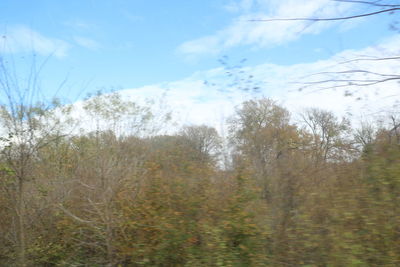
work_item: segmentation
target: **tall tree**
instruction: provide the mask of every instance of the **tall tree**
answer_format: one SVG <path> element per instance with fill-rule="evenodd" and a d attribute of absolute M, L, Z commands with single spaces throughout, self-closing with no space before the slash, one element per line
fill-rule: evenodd
<path fill-rule="evenodd" d="M 17 76 L 14 70 L 0 57 L 0 92 L 1 96 L 0 113 L 0 120 L 3 132 L 1 139 L 2 145 L 1 152 L 1 156 L 8 172 L 13 177 L 11 182 L 15 199 L 15 219 L 17 227 L 16 231 L 18 236 L 16 246 L 18 250 L 18 266 L 27 266 L 28 262 L 26 256 L 27 244 L 26 227 L 26 185 L 36 178 L 32 176 L 32 169 L 36 160 L 36 155 L 41 148 L 59 139 L 65 132 L 68 127 L 67 119 L 70 107 L 60 105 L 59 101 L 40 102 L 39 94 L 40 90 L 38 83 L 38 72 L 35 67 L 35 62 L 33 63 L 31 72 L 27 79 L 21 79 Z"/>

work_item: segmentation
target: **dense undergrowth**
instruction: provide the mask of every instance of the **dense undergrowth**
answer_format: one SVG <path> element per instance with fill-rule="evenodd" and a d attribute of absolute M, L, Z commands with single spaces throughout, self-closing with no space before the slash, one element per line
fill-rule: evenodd
<path fill-rule="evenodd" d="M 238 108 L 235 115 L 228 120 L 230 135 L 224 141 L 214 129 L 207 126 L 189 126 L 174 135 L 142 135 L 117 132 L 110 128 L 77 134 L 66 134 L 55 119 L 42 125 L 39 118 L 50 115 L 39 110 L 19 109 L 23 116 L 3 107 L 3 129 L 0 185 L 0 266 L 400 266 L 400 128 L 394 117 L 391 126 L 365 126 L 353 129 L 347 120 L 339 120 L 329 112 L 311 109 L 303 114 L 301 123 L 292 124 L 288 111 L 268 99 L 246 101 Z M 98 105 L 92 114 L 100 117 L 127 118 L 97 110 L 105 107 Z"/>

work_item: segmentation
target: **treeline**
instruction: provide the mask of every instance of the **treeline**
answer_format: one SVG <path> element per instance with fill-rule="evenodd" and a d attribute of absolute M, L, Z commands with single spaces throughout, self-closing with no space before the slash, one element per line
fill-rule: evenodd
<path fill-rule="evenodd" d="M 299 115 L 298 123 L 294 123 L 287 110 L 269 99 L 257 99 L 244 102 L 228 120 L 229 136 L 224 139 L 213 128 L 206 126 L 186 126 L 174 135 L 145 134 L 139 127 L 150 129 L 156 121 L 149 110 L 127 103 L 115 96 L 111 102 L 105 96 L 85 106 L 94 121 L 108 121 L 89 132 L 74 131 L 74 119 L 68 120 L 70 109 L 56 105 L 25 105 L 14 103 L 1 107 L 2 128 L 0 170 L 0 266 L 400 266 L 400 123 L 394 118 L 387 127 L 364 124 L 354 129 L 346 119 L 339 119 L 329 112 L 312 108 Z M 127 119 L 136 123 L 127 125 Z"/>

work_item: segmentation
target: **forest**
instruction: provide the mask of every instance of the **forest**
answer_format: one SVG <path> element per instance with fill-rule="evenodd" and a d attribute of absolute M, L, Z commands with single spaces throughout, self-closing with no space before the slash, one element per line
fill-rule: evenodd
<path fill-rule="evenodd" d="M 400 114 L 398 97 L 399 61 L 400 3 L 392 0 L 245 1 L 199 1 L 144 5 L 145 1 L 61 1 L 56 5 L 47 1 L 13 1 L 1 3 L 0 39 L 0 267 L 140 267 L 212 267 L 216 266 L 237 267 L 267 266 L 276 267 L 329 267 L 400 266 Z M 167 90 L 184 85 L 200 86 L 177 103 L 194 98 L 192 104 L 208 100 L 204 88 L 229 92 L 246 91 L 247 97 L 224 118 L 219 129 L 207 124 L 176 124 L 174 111 L 155 103 L 127 98 L 117 92 L 93 93 L 70 104 L 56 98 L 49 100 L 41 89 L 40 73 L 53 82 L 62 71 L 75 69 L 74 86 L 91 76 L 98 79 L 97 84 L 124 80 L 128 87 Z M 285 96 L 284 91 L 296 90 L 296 95 L 336 91 L 358 102 L 366 93 L 365 88 L 374 88 L 371 104 L 376 104 L 376 116 L 365 116 L 361 119 L 310 106 L 298 112 L 267 95 Z M 231 66 L 224 53 L 240 56 L 248 51 L 256 74 L 264 73 L 264 80 L 260 80 L 240 64 Z M 222 69 L 208 63 L 196 66 L 196 61 L 222 55 Z M 60 87 L 45 91 L 67 95 L 77 90 L 61 88 L 67 84 L 64 80 Z M 383 111 L 378 105 L 389 97 L 394 105 Z M 315 101 L 334 102 L 336 98 L 320 95 Z M 192 88 L 174 92 L 177 99 Z M 26 64 L 28 56 L 31 51 L 34 64 Z M 378 25 L 386 25 L 389 31 L 385 32 Z M 45 64 L 50 64 L 50 71 L 44 71 Z M 385 89 L 392 93 L 380 96 Z M 221 73 L 229 77 L 212 76 Z"/>
<path fill-rule="evenodd" d="M 187 125 L 173 133 L 165 134 L 158 128 L 168 123 L 169 115 L 160 119 L 146 107 L 124 100 L 115 93 L 91 96 L 83 107 L 97 127 L 83 132 L 73 114 L 74 106 L 62 105 L 56 101 L 49 103 L 35 103 L 11 97 L 7 105 L 1 105 L 0 210 L 0 266 L 400 266 L 400 122 L 397 116 L 388 114 L 384 120 L 354 122 L 322 109 L 310 108 L 299 114 L 290 114 L 287 108 L 268 98 L 259 97 L 244 101 L 225 122 L 228 130 L 226 136 L 221 136 L 217 130 L 207 125 Z"/>

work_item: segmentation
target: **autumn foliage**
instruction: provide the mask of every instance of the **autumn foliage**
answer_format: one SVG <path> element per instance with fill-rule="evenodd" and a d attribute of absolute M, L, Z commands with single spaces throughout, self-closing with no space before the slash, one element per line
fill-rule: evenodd
<path fill-rule="evenodd" d="M 369 132 L 352 126 L 348 120 L 336 118 L 332 113 L 312 108 L 302 113 L 296 123 L 287 110 L 269 99 L 256 99 L 244 102 L 228 120 L 229 136 L 224 140 L 213 128 L 206 126 L 187 126 L 173 134 L 166 135 L 134 129 L 121 128 L 120 120 L 132 118 L 142 126 L 154 123 L 148 109 L 138 107 L 128 112 L 117 97 L 114 102 L 105 107 L 99 102 L 87 106 L 94 118 L 111 121 L 113 127 L 101 126 L 92 131 L 76 133 L 52 118 L 51 111 L 20 109 L 30 115 L 19 117 L 4 106 L 2 110 L 3 132 L 0 163 L 0 266 L 400 266 L 400 127 L 395 118 L 386 126 L 370 126 Z"/>

